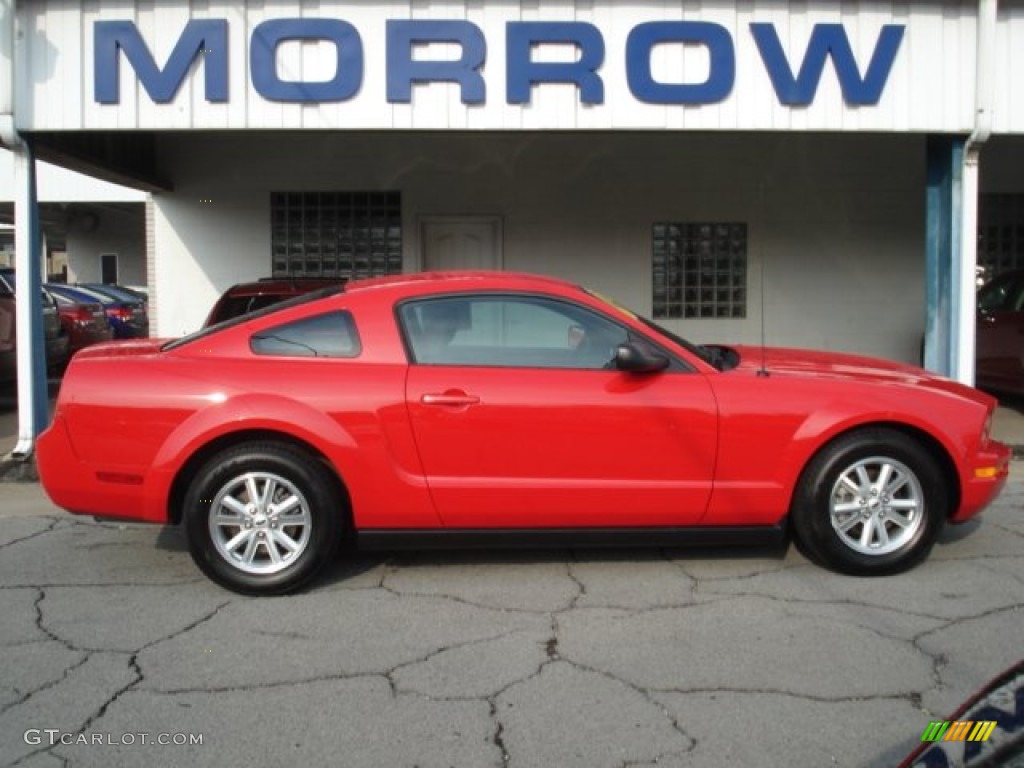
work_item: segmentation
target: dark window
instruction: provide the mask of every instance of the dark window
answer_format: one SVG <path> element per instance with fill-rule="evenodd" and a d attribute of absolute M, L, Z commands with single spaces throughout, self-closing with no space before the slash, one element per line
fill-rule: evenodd
<path fill-rule="evenodd" d="M 338 311 L 310 317 L 266 329 L 250 337 L 250 347 L 254 354 L 284 356 L 349 358 L 357 356 L 362 348 L 350 313 Z"/>
<path fill-rule="evenodd" d="M 275 192 L 271 194 L 272 270 L 273 277 L 322 277 L 351 279 L 400 273 L 402 268 L 401 200 L 399 192 Z"/>
<path fill-rule="evenodd" d="M 987 279 L 1004 272 L 1024 268 L 1024 194 L 984 194 L 979 197 L 978 226 L 978 244 L 977 261 L 982 270 L 982 277 Z"/>
<path fill-rule="evenodd" d="M 587 309 L 574 304 L 536 297 L 478 296 L 459 296 L 406 303 L 400 309 L 401 323 L 415 363 L 426 364 L 543 368 L 599 369 L 611 367 L 616 347 L 631 338 L 627 329 Z"/>
<path fill-rule="evenodd" d="M 113 284 L 118 282 L 118 258 L 117 254 L 107 253 L 100 255 L 101 281 L 104 284 Z"/>
<path fill-rule="evenodd" d="M 652 233 L 652 261 L 653 315 L 657 318 L 746 318 L 747 296 L 747 226 L 743 223 L 698 223 L 666 222 L 653 224 Z"/>

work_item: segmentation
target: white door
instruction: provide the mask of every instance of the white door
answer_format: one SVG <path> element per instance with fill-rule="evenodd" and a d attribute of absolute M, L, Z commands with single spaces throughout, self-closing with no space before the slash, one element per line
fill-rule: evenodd
<path fill-rule="evenodd" d="M 429 217 L 421 220 L 420 234 L 421 238 L 421 265 L 423 270 L 501 269 L 501 221 L 499 217 Z"/>

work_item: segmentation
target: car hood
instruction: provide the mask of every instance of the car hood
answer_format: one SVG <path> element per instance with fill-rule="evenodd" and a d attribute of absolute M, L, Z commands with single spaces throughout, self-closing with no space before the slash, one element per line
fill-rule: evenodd
<path fill-rule="evenodd" d="M 948 378 L 909 364 L 858 355 L 812 350 L 747 346 L 733 346 L 741 359 L 735 370 L 742 372 L 755 373 L 763 368 L 771 374 L 840 379 L 928 388 L 967 398 L 986 405 L 994 405 L 995 400 L 986 394 Z"/>

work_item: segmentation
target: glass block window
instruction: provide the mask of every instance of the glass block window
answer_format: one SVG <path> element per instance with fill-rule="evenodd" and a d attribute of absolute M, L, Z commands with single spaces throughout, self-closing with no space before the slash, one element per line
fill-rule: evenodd
<path fill-rule="evenodd" d="M 401 205 L 399 192 L 272 192 L 271 197 L 272 241 L 272 273 L 274 277 L 322 277 L 350 279 L 401 273 L 402 269 Z"/>
<path fill-rule="evenodd" d="M 655 318 L 742 318 L 746 316 L 747 300 L 747 224 L 733 222 L 703 223 L 665 222 L 654 224 L 652 232 L 653 262 L 653 314 Z"/>
<path fill-rule="evenodd" d="M 1024 195 L 1014 194 L 982 194 L 979 200 L 978 227 L 978 249 L 977 256 L 979 266 L 984 268 L 984 277 L 989 278 L 1009 270 L 1024 269 Z"/>

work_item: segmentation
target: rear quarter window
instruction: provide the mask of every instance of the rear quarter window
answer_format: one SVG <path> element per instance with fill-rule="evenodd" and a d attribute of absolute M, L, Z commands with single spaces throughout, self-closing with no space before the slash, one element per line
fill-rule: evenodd
<path fill-rule="evenodd" d="M 250 336 L 250 349 L 255 354 L 265 356 L 302 357 L 353 358 L 361 353 L 361 343 L 351 314 L 344 311 L 334 311 L 301 319 L 264 329 Z"/>

